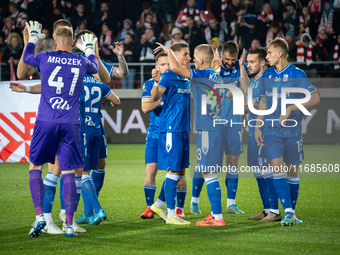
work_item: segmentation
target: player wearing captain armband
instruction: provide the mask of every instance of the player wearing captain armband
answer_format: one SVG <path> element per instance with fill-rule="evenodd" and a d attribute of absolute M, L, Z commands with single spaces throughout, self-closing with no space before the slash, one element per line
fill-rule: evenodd
<path fill-rule="evenodd" d="M 94 42 L 93 37 L 88 36 L 84 39 L 88 59 L 71 53 L 72 43 L 72 30 L 65 27 L 60 27 L 56 32 L 56 51 L 43 53 L 33 54 L 35 46 L 43 37 L 41 33 L 41 24 L 31 21 L 26 24 L 29 34 L 29 42 L 25 50 L 23 59 L 25 63 L 40 69 L 41 73 L 41 95 L 35 127 L 33 133 L 30 150 L 30 186 L 32 198 L 36 213 L 36 220 L 30 232 L 30 236 L 39 236 L 41 230 L 46 224 L 43 213 L 43 200 L 44 188 L 41 176 L 41 171 L 44 163 L 48 162 L 54 163 L 56 154 L 61 161 L 59 168 L 63 171 L 64 189 L 64 198 L 66 214 L 65 229 L 65 236 L 70 237 L 77 236 L 72 227 L 77 191 L 75 181 L 74 169 L 83 167 L 83 162 L 81 157 L 80 148 L 79 103 L 79 98 L 82 87 L 82 81 L 86 73 L 98 73 L 98 63 L 94 54 Z"/>
<path fill-rule="evenodd" d="M 263 124 L 263 111 L 257 114 L 257 122 L 255 130 L 255 138 L 258 144 L 265 147 L 267 157 L 273 169 L 273 177 L 278 196 L 285 211 L 285 216 L 281 223 L 282 226 L 288 226 L 303 223 L 295 217 L 295 209 L 298 197 L 299 185 L 298 167 L 301 163 L 303 159 L 303 153 L 301 129 L 301 122 L 304 114 L 310 113 L 305 109 L 311 107 L 319 103 L 319 98 L 314 88 L 303 71 L 295 66 L 288 63 L 287 58 L 288 49 L 288 44 L 283 38 L 277 38 L 268 45 L 268 53 L 266 58 L 272 68 L 268 69 L 264 71 L 260 80 L 260 93 L 261 99 L 258 110 L 268 110 L 265 116 L 263 135 L 259 127 Z M 284 98 L 289 107 L 281 109 L 281 102 Z M 284 162 L 288 168 L 287 179 L 283 171 Z M 256 109 L 250 109 L 250 111 L 256 112 Z M 296 104 L 292 104 L 292 102 L 300 102 Z M 278 103 L 273 105 L 274 101 Z M 274 110 L 271 114 L 270 110 Z"/>

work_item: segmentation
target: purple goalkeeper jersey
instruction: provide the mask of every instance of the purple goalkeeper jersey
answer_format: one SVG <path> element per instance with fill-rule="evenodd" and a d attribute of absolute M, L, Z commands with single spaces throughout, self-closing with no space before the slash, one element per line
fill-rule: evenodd
<path fill-rule="evenodd" d="M 29 43 L 26 48 L 24 55 L 24 61 L 25 63 L 35 67 L 39 67 L 41 75 L 41 96 L 36 119 L 40 121 L 59 123 L 77 124 L 80 123 L 79 118 L 79 100 L 80 94 L 83 84 L 83 79 L 86 73 L 93 74 L 98 72 L 98 63 L 94 55 L 90 55 L 88 59 L 80 55 L 61 51 L 47 52 L 43 52 L 33 55 L 35 46 L 33 43 Z"/>

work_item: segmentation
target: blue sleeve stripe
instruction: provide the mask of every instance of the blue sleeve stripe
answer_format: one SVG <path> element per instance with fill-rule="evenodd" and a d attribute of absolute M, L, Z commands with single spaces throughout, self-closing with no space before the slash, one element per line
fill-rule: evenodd
<path fill-rule="evenodd" d="M 158 86 L 161 87 L 165 89 L 166 91 L 166 88 L 164 86 L 160 85 Z"/>
<path fill-rule="evenodd" d="M 104 96 L 105 98 L 109 96 L 112 92 L 110 91 L 105 95 Z"/>
<path fill-rule="evenodd" d="M 142 96 L 142 98 L 151 98 L 151 96 Z"/>

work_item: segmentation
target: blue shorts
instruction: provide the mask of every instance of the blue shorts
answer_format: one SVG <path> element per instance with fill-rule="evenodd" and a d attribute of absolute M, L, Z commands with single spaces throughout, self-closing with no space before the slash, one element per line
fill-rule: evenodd
<path fill-rule="evenodd" d="M 224 146 L 224 150 L 225 154 L 232 155 L 239 155 L 243 153 L 243 142 L 242 138 L 243 136 L 243 132 L 242 125 L 240 124 L 233 125 L 232 128 L 229 123 L 224 130 L 223 135 Z M 243 120 L 239 121 L 240 122 Z"/>
<path fill-rule="evenodd" d="M 303 149 L 302 136 L 290 137 L 285 138 L 283 137 L 279 137 L 271 135 L 267 135 L 263 138 L 266 149 L 267 158 L 270 162 L 270 160 L 283 157 L 283 161 L 288 164 L 295 164 L 293 165 L 301 164 L 304 159 Z"/>
<path fill-rule="evenodd" d="M 101 135 L 102 133 L 101 140 L 100 149 L 99 158 L 107 158 L 107 145 L 106 134 L 103 126 L 101 123 Z"/>
<path fill-rule="evenodd" d="M 204 172 L 208 172 L 213 173 L 221 172 L 223 165 L 223 144 L 221 141 L 221 136 L 222 132 L 208 131 L 199 131 L 197 135 L 197 166 L 195 167 L 195 171 L 200 170 Z"/>
<path fill-rule="evenodd" d="M 158 150 L 158 170 L 166 170 L 170 169 L 171 171 L 178 172 L 183 168 L 187 168 L 189 165 L 189 137 L 188 132 L 176 133 L 177 132 L 172 133 L 159 133 Z"/>
<path fill-rule="evenodd" d="M 153 163 L 157 163 L 158 147 L 158 139 L 154 138 L 146 138 L 145 151 L 145 164 Z"/>
<path fill-rule="evenodd" d="M 41 165 L 48 162 L 54 164 L 55 162 L 55 156 L 57 155 L 59 162 L 59 170 L 72 170 L 76 168 L 80 168 L 84 166 L 81 154 L 80 141 L 80 125 L 78 124 L 55 123 L 40 121 L 36 121 L 31 142 L 29 154 L 31 162 L 36 165 Z"/>
<path fill-rule="evenodd" d="M 88 172 L 89 170 L 98 169 L 99 151 L 102 139 L 102 137 L 100 136 L 95 136 L 88 134 L 86 132 L 82 134 L 82 152 L 85 166 L 83 171 Z"/>
<path fill-rule="evenodd" d="M 256 141 L 254 136 L 249 136 L 248 140 L 247 153 L 247 158 L 248 166 L 254 167 L 258 167 L 260 168 L 264 166 L 268 166 L 269 163 L 266 156 L 265 146 L 262 146 L 258 145 Z"/>

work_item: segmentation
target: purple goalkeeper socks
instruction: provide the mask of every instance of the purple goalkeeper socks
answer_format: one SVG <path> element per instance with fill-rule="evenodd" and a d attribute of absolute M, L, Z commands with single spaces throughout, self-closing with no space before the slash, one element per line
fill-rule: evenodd
<path fill-rule="evenodd" d="M 43 204 L 44 186 L 43 181 L 41 175 L 42 175 L 42 171 L 37 169 L 33 169 L 29 171 L 29 182 L 31 194 L 36 213 L 36 215 L 39 215 L 43 213 Z"/>
<path fill-rule="evenodd" d="M 77 193 L 77 189 L 75 181 L 75 173 L 68 173 L 62 175 L 63 181 L 64 181 L 63 192 L 64 206 L 65 204 L 66 219 L 65 224 L 72 225 L 73 223 L 73 218 L 75 210 Z"/>

